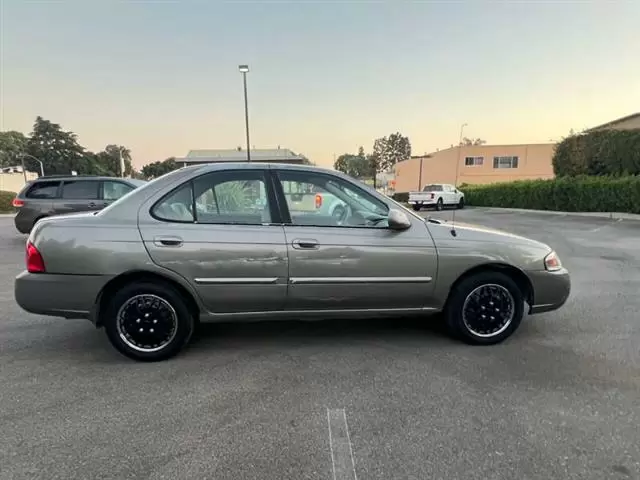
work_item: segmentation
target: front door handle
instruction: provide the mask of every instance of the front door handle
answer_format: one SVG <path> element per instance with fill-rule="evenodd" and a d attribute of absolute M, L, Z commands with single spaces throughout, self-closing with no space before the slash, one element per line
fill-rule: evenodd
<path fill-rule="evenodd" d="M 319 244 L 317 240 L 313 239 L 296 239 L 292 241 L 292 245 L 294 249 L 314 249 L 314 250 L 319 248 Z"/>
<path fill-rule="evenodd" d="M 175 236 L 160 236 L 154 238 L 154 245 L 162 247 L 177 247 L 182 246 L 183 242 L 182 238 Z"/>

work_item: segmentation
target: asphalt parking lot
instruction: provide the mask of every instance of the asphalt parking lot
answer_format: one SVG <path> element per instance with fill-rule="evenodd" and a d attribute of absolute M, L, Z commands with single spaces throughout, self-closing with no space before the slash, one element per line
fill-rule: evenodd
<path fill-rule="evenodd" d="M 134 363 L 114 352 L 102 332 L 86 322 L 33 316 L 21 311 L 13 300 L 13 278 L 23 267 L 24 236 L 15 233 L 11 218 L 0 218 L 0 479 L 304 479 L 514 479 L 638 479 L 640 470 L 640 222 L 465 210 L 456 212 L 457 220 L 509 230 L 552 244 L 572 274 L 572 296 L 562 310 L 526 318 L 518 332 L 503 344 L 491 347 L 471 347 L 449 339 L 437 328 L 417 320 L 298 323 L 294 322 L 207 326 L 200 338 L 180 356 L 168 362 L 153 364 Z M 431 215 L 450 219 L 452 211 Z"/>

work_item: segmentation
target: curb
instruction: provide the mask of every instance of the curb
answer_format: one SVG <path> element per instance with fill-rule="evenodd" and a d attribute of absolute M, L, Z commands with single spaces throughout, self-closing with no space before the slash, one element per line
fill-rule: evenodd
<path fill-rule="evenodd" d="M 487 211 L 521 213 L 530 213 L 563 216 L 575 216 L 597 218 L 604 218 L 614 220 L 629 220 L 640 221 L 640 214 L 635 214 L 619 212 L 568 212 L 560 211 L 538 210 L 511 208 L 487 207 L 477 207 L 469 206 L 473 209 L 482 209 Z"/>

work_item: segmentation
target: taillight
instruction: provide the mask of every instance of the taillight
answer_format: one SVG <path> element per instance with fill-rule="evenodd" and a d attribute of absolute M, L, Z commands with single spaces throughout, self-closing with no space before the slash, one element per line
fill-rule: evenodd
<path fill-rule="evenodd" d="M 40 253 L 37 249 L 31 242 L 27 242 L 26 251 L 26 264 L 28 272 L 33 273 L 45 273 L 45 267 L 43 259 Z"/>
<path fill-rule="evenodd" d="M 24 201 L 15 197 L 12 202 L 12 206 L 16 208 L 22 207 L 24 205 Z"/>
<path fill-rule="evenodd" d="M 321 194 L 316 194 L 315 197 L 315 208 L 318 209 L 322 206 L 322 203 L 323 199 Z"/>
<path fill-rule="evenodd" d="M 431 199 L 434 199 L 435 198 L 435 194 L 433 193 L 431 193 L 430 196 Z"/>

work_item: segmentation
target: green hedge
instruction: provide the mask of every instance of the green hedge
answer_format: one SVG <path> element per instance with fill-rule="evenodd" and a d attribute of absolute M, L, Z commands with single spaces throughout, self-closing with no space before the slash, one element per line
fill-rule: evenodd
<path fill-rule="evenodd" d="M 556 147 L 552 161 L 555 174 L 559 176 L 594 175 L 640 175 L 640 128 L 632 130 L 605 130 L 582 134 L 572 135 L 562 140 Z"/>
<path fill-rule="evenodd" d="M 0 190 L 0 213 L 11 213 L 15 211 L 12 205 L 12 202 L 16 195 L 15 193 L 7 191 Z"/>
<path fill-rule="evenodd" d="M 613 177 L 609 176 L 579 176 L 577 177 L 563 177 L 550 180 L 516 181 L 512 182 L 478 186 L 468 186 L 464 189 L 466 205 L 477 206 L 580 212 L 617 212 L 640 213 L 640 176 Z"/>

